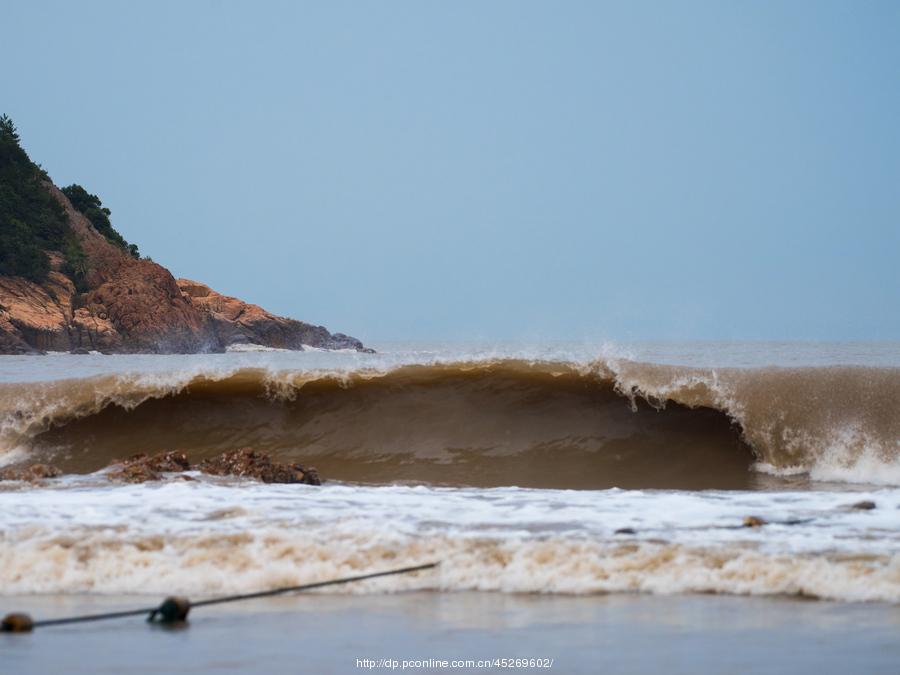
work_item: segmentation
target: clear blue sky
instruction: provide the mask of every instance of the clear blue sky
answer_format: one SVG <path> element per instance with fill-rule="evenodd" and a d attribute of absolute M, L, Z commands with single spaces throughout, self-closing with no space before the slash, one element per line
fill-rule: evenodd
<path fill-rule="evenodd" d="M 29 153 L 60 185 L 77 181 L 102 197 L 122 234 L 172 271 L 281 312 L 365 339 L 899 339 L 900 321 L 900 2 L 350 2 L 57 2 L 5 1 L 2 13 L 0 110 L 13 116 Z"/>

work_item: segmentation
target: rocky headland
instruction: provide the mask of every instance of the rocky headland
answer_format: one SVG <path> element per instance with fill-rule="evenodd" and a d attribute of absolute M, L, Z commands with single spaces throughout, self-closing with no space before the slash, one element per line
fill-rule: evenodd
<path fill-rule="evenodd" d="M 272 314 L 259 306 L 219 294 L 202 283 L 174 277 L 164 266 L 137 256 L 137 246 L 131 246 L 112 228 L 99 200 L 76 185 L 61 191 L 23 152 L 10 119 L 0 119 L 0 354 L 40 353 L 47 351 L 98 351 L 106 353 L 177 353 L 220 352 L 233 345 L 247 344 L 301 351 L 305 347 L 368 351 L 359 340 L 318 326 Z M 84 195 L 95 200 L 79 211 L 66 193 L 75 198 Z"/>

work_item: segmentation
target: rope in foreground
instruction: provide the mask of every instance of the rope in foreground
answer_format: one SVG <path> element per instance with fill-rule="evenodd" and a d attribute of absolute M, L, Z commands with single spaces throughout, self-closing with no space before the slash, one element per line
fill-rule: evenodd
<path fill-rule="evenodd" d="M 62 618 L 33 621 L 29 615 L 24 613 L 14 613 L 6 615 L 0 624 L 0 632 L 23 633 L 31 632 L 35 628 L 115 619 L 147 615 L 147 621 L 165 624 L 184 623 L 191 608 L 207 606 L 267 597 L 289 593 L 306 591 L 381 577 L 411 573 L 438 567 L 438 561 L 425 564 L 295 586 L 284 587 L 263 591 L 219 597 L 191 603 L 187 598 L 178 596 L 167 597 L 159 606 L 131 610 L 75 616 Z"/>

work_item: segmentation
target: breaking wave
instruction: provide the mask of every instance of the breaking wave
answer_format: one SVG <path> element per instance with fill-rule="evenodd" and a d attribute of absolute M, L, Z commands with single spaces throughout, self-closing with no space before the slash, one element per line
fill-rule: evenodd
<path fill-rule="evenodd" d="M 815 480 L 900 484 L 900 368 L 838 366 L 795 368 L 714 369 L 656 365 L 612 359 L 586 363 L 513 359 L 490 359 L 350 370 L 272 370 L 261 368 L 119 375 L 0 386 L 0 463 L 50 460 L 69 472 L 91 472 L 130 454 L 181 448 L 196 460 L 239 446 L 252 446 L 284 460 L 312 463 L 328 478 L 376 483 L 406 481 L 475 486 L 723 488 L 749 487 L 753 469 L 781 475 L 804 474 Z"/>

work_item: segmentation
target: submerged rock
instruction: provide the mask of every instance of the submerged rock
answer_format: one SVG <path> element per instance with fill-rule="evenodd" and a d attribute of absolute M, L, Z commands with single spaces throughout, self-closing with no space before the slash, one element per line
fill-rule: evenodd
<path fill-rule="evenodd" d="M 743 527 L 749 527 L 756 528 L 761 527 L 767 523 L 763 518 L 756 516 L 746 516 L 743 520 Z"/>
<path fill-rule="evenodd" d="M 876 507 L 876 502 L 869 500 L 864 500 L 852 504 L 849 508 L 857 510 L 874 510 Z"/>

